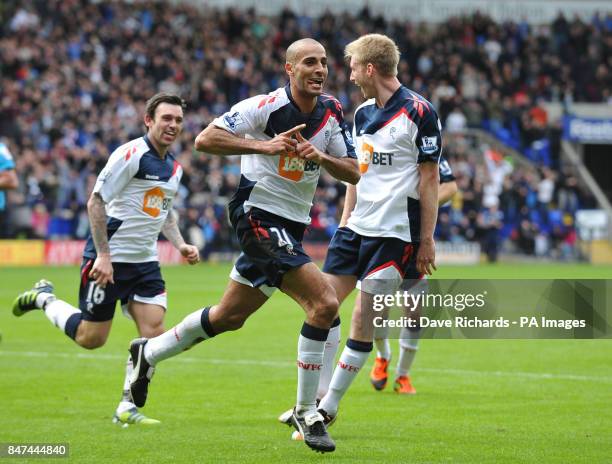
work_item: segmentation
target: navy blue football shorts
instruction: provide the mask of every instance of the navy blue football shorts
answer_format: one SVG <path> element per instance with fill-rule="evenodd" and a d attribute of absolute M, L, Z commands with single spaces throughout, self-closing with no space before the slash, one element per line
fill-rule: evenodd
<path fill-rule="evenodd" d="M 89 279 L 89 273 L 94 263 L 94 259 L 84 258 L 81 268 L 81 278 L 79 292 L 79 307 L 83 314 L 83 320 L 101 322 L 113 319 L 117 300 L 121 301 L 123 312 L 127 317 L 131 317 L 127 310 L 128 301 L 133 301 L 161 306 L 166 310 L 167 304 L 167 294 L 158 261 L 141 263 L 113 263 L 113 276 L 114 284 L 108 284 L 104 287 L 97 286 L 94 279 Z"/>
<path fill-rule="evenodd" d="M 293 221 L 254 207 L 245 213 L 242 202 L 230 210 L 230 220 L 237 235 L 242 252 L 236 262 L 229 277 L 238 282 L 259 289 L 267 296 L 271 295 L 276 287 L 280 287 L 284 274 L 290 270 L 311 262 L 310 258 L 303 249 L 302 242 L 306 225 Z"/>
<path fill-rule="evenodd" d="M 420 279 L 421 275 L 416 270 L 416 256 L 418 249 L 418 243 L 410 243 L 394 237 L 373 237 L 363 236 L 346 227 L 342 227 L 337 229 L 331 241 L 323 268 L 323 272 L 335 275 L 351 275 L 357 277 L 357 288 L 372 293 L 384 293 L 393 292 L 399 289 L 405 279 Z M 367 288 L 364 288 L 364 282 L 367 282 Z"/>

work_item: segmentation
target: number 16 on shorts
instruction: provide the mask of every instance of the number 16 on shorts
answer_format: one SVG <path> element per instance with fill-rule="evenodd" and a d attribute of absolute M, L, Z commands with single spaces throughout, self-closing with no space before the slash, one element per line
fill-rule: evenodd
<path fill-rule="evenodd" d="M 95 281 L 90 281 L 88 286 L 87 297 L 86 296 L 87 310 L 92 313 L 92 310 L 95 305 L 100 305 L 104 301 L 105 297 L 105 290 L 102 286 L 97 285 Z"/>

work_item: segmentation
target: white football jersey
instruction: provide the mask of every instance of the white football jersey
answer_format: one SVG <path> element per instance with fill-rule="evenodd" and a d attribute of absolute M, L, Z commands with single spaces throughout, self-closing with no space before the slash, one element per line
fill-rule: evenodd
<path fill-rule="evenodd" d="M 122 145 L 112 153 L 106 165 L 97 178 L 93 191 L 100 194 L 106 204 L 107 222 L 107 230 L 112 262 L 138 263 L 142 262 L 157 261 L 157 241 L 163 225 L 172 206 L 172 202 L 178 190 L 183 170 L 172 154 L 168 152 L 163 160 L 145 136 Z M 83 256 L 92 259 L 96 257 L 96 251 L 90 235 Z"/>
<path fill-rule="evenodd" d="M 319 97 L 315 108 L 311 114 L 303 114 L 292 99 L 289 85 L 266 95 L 261 95 L 247 99 L 234 105 L 230 111 L 214 120 L 213 124 L 236 135 L 259 140 L 268 140 L 304 122 L 306 126 L 301 135 L 321 151 L 335 157 L 356 157 L 350 133 L 344 121 L 341 105 L 334 97 L 325 94 Z M 245 210 L 256 207 L 290 220 L 306 224 L 310 223 L 310 211 L 320 172 L 320 166 L 313 162 L 298 158 L 294 153 L 285 153 L 281 155 L 269 156 L 259 154 L 241 155 L 241 179 L 240 186 L 235 198 L 242 199 Z"/>
<path fill-rule="evenodd" d="M 357 199 L 355 207 L 348 221 L 348 227 L 361 235 L 381 237 L 395 237 L 408 242 L 419 241 L 420 230 L 419 177 L 418 164 L 425 162 L 439 162 L 442 149 L 441 124 L 433 106 L 421 96 L 401 85 L 382 109 L 378 108 L 373 98 L 358 107 L 355 113 L 353 132 L 362 180 L 357 185 Z"/>

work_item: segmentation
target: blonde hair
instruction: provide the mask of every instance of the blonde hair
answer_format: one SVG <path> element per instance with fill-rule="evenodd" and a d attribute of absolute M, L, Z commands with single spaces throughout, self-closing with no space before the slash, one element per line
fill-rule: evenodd
<path fill-rule="evenodd" d="M 396 76 L 400 56 L 400 52 L 394 41 L 386 35 L 378 34 L 367 34 L 348 44 L 345 48 L 345 57 L 348 61 L 353 57 L 357 63 L 365 65 L 369 63 L 373 64 L 381 75 L 388 76 Z"/>

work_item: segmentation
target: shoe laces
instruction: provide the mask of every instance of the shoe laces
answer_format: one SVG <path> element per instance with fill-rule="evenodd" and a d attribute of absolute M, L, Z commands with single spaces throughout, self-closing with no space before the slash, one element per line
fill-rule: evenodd
<path fill-rule="evenodd" d="M 304 417 L 304 422 L 308 429 L 310 434 L 314 436 L 325 436 L 326 432 L 324 424 L 324 416 L 317 411 L 308 413 Z"/>
<path fill-rule="evenodd" d="M 324 425 L 322 421 L 318 421 L 314 423 L 309 427 L 309 431 L 311 435 L 316 436 L 323 436 L 327 433 L 326 432 Z"/>

